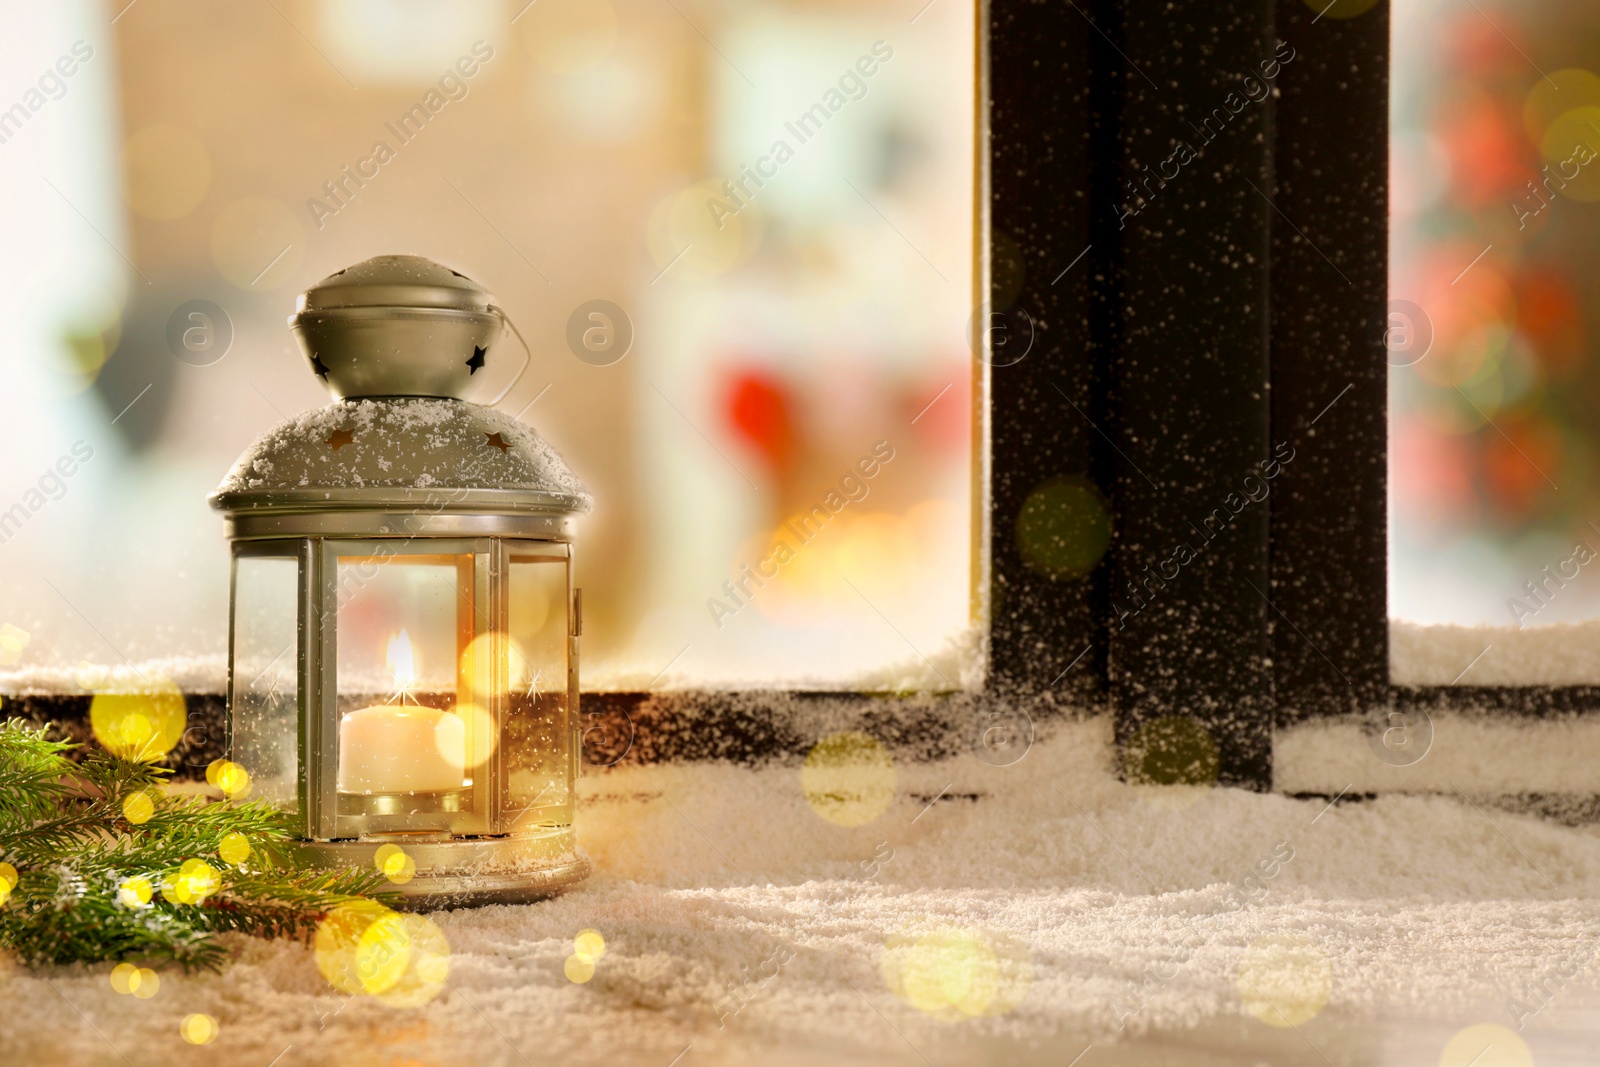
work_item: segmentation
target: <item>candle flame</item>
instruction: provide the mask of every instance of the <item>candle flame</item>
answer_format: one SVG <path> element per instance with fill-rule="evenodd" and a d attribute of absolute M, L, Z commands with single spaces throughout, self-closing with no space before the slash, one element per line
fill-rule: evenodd
<path fill-rule="evenodd" d="M 395 686 L 403 701 L 405 696 L 418 679 L 415 654 L 407 630 L 403 628 L 397 634 L 391 635 L 388 641 L 386 655 L 386 665 L 394 680 Z"/>

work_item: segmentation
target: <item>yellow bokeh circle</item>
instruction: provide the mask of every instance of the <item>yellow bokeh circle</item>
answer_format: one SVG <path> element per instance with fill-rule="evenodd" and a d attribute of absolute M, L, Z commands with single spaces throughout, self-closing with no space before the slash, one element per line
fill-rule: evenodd
<path fill-rule="evenodd" d="M 1534 78 L 1523 108 L 1523 123 L 1530 142 L 1535 147 L 1543 147 L 1551 123 L 1562 114 L 1576 108 L 1600 106 L 1600 76 L 1581 68 L 1563 68 L 1549 73 L 1548 77 Z"/>
<path fill-rule="evenodd" d="M 108 977 L 112 989 L 119 994 L 126 995 L 133 993 L 141 981 L 138 967 L 130 963 L 120 963 L 113 968 Z"/>
<path fill-rule="evenodd" d="M 8 862 L 0 862 L 0 882 L 6 883 L 9 887 L 14 889 L 19 881 L 19 874 L 15 866 Z"/>
<path fill-rule="evenodd" d="M 183 1018 L 179 1025 L 180 1034 L 185 1042 L 194 1045 L 203 1045 L 211 1043 L 217 1037 L 219 1029 L 216 1019 L 209 1015 L 201 1013 L 191 1013 Z"/>
<path fill-rule="evenodd" d="M 1170 714 L 1141 725 L 1124 746 L 1123 766 L 1125 778 L 1130 784 L 1140 786 L 1182 786 L 1208 788 L 1216 784 L 1220 768 L 1219 748 L 1208 730 L 1190 717 Z"/>
<path fill-rule="evenodd" d="M 754 202 L 740 197 L 741 205 L 729 199 L 728 191 L 708 180 L 667 196 L 655 206 L 646 225 L 647 248 L 661 275 L 667 277 L 720 275 L 743 262 L 755 251 L 761 236 L 760 212 Z"/>
<path fill-rule="evenodd" d="M 150 999 L 156 996 L 159 991 L 160 981 L 158 974 L 153 969 L 140 967 L 137 971 L 137 981 L 131 989 L 132 994 L 139 999 Z"/>
<path fill-rule="evenodd" d="M 462 652 L 458 662 L 459 678 L 464 680 L 472 696 L 477 698 L 473 703 L 489 703 L 492 693 L 509 691 L 524 693 L 532 680 L 532 667 L 520 643 L 508 635 L 500 632 L 486 632 L 475 637 Z M 541 626 L 549 610 L 542 603 L 536 610 L 543 611 L 538 620 Z M 544 687 L 560 689 L 566 680 L 559 679 L 555 685 Z M 499 666 L 499 679 L 497 683 L 495 670 Z"/>
<path fill-rule="evenodd" d="M 887 987 L 910 1006 L 937 1018 L 949 1020 L 1006 1014 L 1023 1000 L 1034 978 L 1031 955 L 1024 944 L 1008 936 L 991 934 L 972 928 L 945 926 L 930 930 L 895 934 L 887 940 L 879 968 Z"/>
<path fill-rule="evenodd" d="M 1541 152 L 1547 161 L 1544 172 L 1548 177 L 1549 186 L 1567 198 L 1583 202 L 1600 201 L 1600 103 L 1567 109 L 1550 122 L 1541 143 Z M 1536 191 L 1547 198 L 1551 193 L 1541 184 Z M 1525 202 L 1532 203 L 1530 198 L 1524 197 Z"/>
<path fill-rule="evenodd" d="M 393 1007 L 414 1007 L 430 1001 L 442 989 L 448 977 L 450 948 L 442 932 L 426 917 L 398 913 L 375 902 L 362 900 L 338 905 L 319 923 L 313 944 L 318 969 L 336 990 L 351 995 L 368 994 Z"/>
<path fill-rule="evenodd" d="M 576 73 L 598 65 L 609 56 L 615 45 L 618 28 L 617 15 L 608 0 L 541 0 L 518 19 L 522 41 L 530 55 L 540 66 L 560 74 Z"/>
<path fill-rule="evenodd" d="M 596 970 L 595 961 L 573 954 L 566 959 L 563 965 L 563 973 L 572 982 L 578 984 L 587 983 L 594 975 Z"/>
<path fill-rule="evenodd" d="M 218 850 L 219 857 L 226 863 L 233 866 L 237 866 L 245 862 L 249 857 L 252 850 L 248 839 L 243 833 L 233 832 L 226 835 L 219 841 Z"/>
<path fill-rule="evenodd" d="M 179 743 L 187 726 L 187 711 L 181 691 L 169 681 L 157 680 L 141 691 L 99 692 L 91 699 L 90 720 L 95 738 L 107 751 L 122 759 L 152 762 L 160 760 Z"/>
<path fill-rule="evenodd" d="M 115 992 L 126 995 L 133 995 L 141 999 L 149 999 L 155 996 L 159 989 L 160 981 L 156 972 L 148 968 L 142 968 L 130 963 L 121 963 L 112 969 L 109 976 L 109 983 Z"/>
<path fill-rule="evenodd" d="M 393 844 L 384 844 L 376 852 L 374 858 L 374 866 L 385 875 L 388 880 L 396 884 L 405 884 L 415 876 L 416 868 L 414 860 L 398 846 Z"/>
<path fill-rule="evenodd" d="M 156 220 L 172 220 L 187 214 L 199 205 L 209 187 L 212 173 L 210 158 L 203 144 L 189 131 L 175 126 L 155 125 L 141 129 L 128 138 L 124 147 L 125 193 L 129 206 L 137 215 Z"/>
<path fill-rule="evenodd" d="M 1451 1037 L 1442 1050 L 1438 1067 L 1533 1067 L 1534 1059 L 1530 1049 L 1517 1032 L 1503 1025 L 1484 1023 L 1466 1027 Z"/>
<path fill-rule="evenodd" d="M 606 949 L 605 939 L 596 929 L 586 928 L 574 936 L 574 955 L 592 962 L 597 961 L 604 956 Z"/>
<path fill-rule="evenodd" d="M 484 708 L 476 704 L 462 703 L 454 706 L 444 715 L 440 717 L 435 728 L 435 745 L 440 755 L 453 767 L 472 768 L 481 766 L 492 756 L 499 744 L 493 716 Z"/>
<path fill-rule="evenodd" d="M 154 886 L 149 878 L 141 875 L 135 875 L 124 879 L 118 886 L 118 900 L 125 907 L 134 908 L 148 906 L 153 898 Z"/>
<path fill-rule="evenodd" d="M 164 879 L 162 886 L 162 895 L 169 903 L 200 905 L 221 889 L 221 872 L 204 860 L 195 858 L 184 861 L 178 871 Z"/>
<path fill-rule="evenodd" d="M 124 798 L 121 806 L 124 819 L 132 825 L 141 825 L 149 821 L 153 817 L 155 810 L 155 803 L 149 792 L 143 791 L 130 794 Z"/>
<path fill-rule="evenodd" d="M 247 770 L 241 765 L 226 759 L 213 760 L 206 768 L 206 781 L 217 788 L 229 799 L 241 799 L 248 796 L 252 788 L 251 778 Z"/>
<path fill-rule="evenodd" d="M 13 887 L 10 882 L 0 881 L 0 907 L 3 907 L 9 900 L 9 898 L 13 891 Z"/>
<path fill-rule="evenodd" d="M 897 786 L 897 771 L 893 757 L 881 742 L 859 731 L 846 731 L 827 736 L 814 745 L 804 760 L 801 771 L 801 787 L 807 801 L 818 816 L 834 824 L 849 827 L 860 827 L 879 817 L 894 800 Z"/>
<path fill-rule="evenodd" d="M 278 201 L 260 197 L 248 197 L 235 202 L 219 212 L 212 224 L 210 242 L 213 261 L 219 272 L 237 287 L 249 291 L 266 292 L 286 283 L 298 268 L 304 248 L 304 236 L 299 217 L 290 207 Z"/>
<path fill-rule="evenodd" d="M 1299 935 L 1279 935 L 1258 940 L 1245 951 L 1239 962 L 1236 983 L 1246 1012 L 1267 1025 L 1283 1028 L 1298 1027 L 1318 1015 L 1326 1005 L 1332 988 L 1333 976 L 1331 964 L 1326 954 L 1309 938 Z"/>

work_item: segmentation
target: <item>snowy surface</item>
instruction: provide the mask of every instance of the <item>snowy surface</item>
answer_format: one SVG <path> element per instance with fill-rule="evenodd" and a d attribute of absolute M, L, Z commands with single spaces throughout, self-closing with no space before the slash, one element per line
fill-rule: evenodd
<path fill-rule="evenodd" d="M 853 829 L 823 821 L 806 802 L 797 766 L 668 765 L 588 775 L 580 830 L 598 874 L 561 898 L 534 905 L 464 911 L 435 917 L 454 949 L 448 987 L 426 1007 L 396 1011 L 366 997 L 345 1001 L 320 978 L 310 953 L 297 945 L 248 943 L 222 976 L 164 975 L 159 995 L 146 1002 L 112 992 L 104 968 L 0 973 L 0 1045 L 13 1063 L 441 1064 L 968 1063 L 1067 1063 L 1092 1041 L 1095 1063 L 1156 1062 L 1147 1054 L 1203 1042 L 1212 1052 L 1172 1062 L 1321 1063 L 1310 1043 L 1339 1063 L 1436 1063 L 1448 1037 L 1469 1024 L 1517 1025 L 1508 998 L 1536 1007 L 1522 1033 L 1544 1064 L 1568 1060 L 1551 1048 L 1595 1003 L 1591 971 L 1600 924 L 1600 828 L 1561 826 L 1448 797 L 1396 796 L 1337 804 L 1225 789 L 1143 790 L 1120 784 L 1109 770 L 1110 722 L 1098 719 L 1058 725 L 1014 766 L 994 767 L 972 758 L 898 765 L 893 803 L 877 820 Z M 1005 1015 L 946 1021 L 922 1014 L 888 990 L 879 968 L 889 938 L 943 922 L 1023 947 L 1034 976 L 1019 1004 Z M 1332 967 L 1328 1007 L 1296 1031 L 1273 1029 L 1243 1013 L 1236 974 L 1249 947 L 1279 934 L 1306 938 Z M 586 986 L 562 976 L 574 934 L 589 926 L 603 932 L 609 949 Z M 793 958 L 719 1026 L 718 1007 L 779 948 Z M 221 1021 L 216 1045 L 191 1049 L 178 1040 L 178 1020 L 199 1010 Z M 1289 854 L 1267 878 L 1262 862 Z"/>
<path fill-rule="evenodd" d="M 1460 685 L 1465 686 L 1600 685 L 1600 619 L 1588 621 L 1516 626 L 1426 625 L 1396 620 L 1390 622 L 1391 678 L 1395 684 L 1425 686 Z"/>

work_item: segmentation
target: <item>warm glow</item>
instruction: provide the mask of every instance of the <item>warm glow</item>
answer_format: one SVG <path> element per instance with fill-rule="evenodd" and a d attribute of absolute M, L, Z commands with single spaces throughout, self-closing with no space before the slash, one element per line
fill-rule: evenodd
<path fill-rule="evenodd" d="M 402 700 L 418 679 L 417 658 L 407 631 L 403 627 L 399 632 L 389 638 L 386 654 L 386 665 L 394 681 L 395 687 Z"/>

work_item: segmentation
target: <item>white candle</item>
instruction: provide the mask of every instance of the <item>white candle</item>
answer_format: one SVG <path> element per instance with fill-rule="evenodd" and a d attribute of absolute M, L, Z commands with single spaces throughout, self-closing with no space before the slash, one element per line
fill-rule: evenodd
<path fill-rule="evenodd" d="M 454 736 L 464 731 L 460 716 L 426 707 L 385 705 L 366 707 L 346 714 L 340 719 L 338 786 L 339 792 L 361 794 L 384 793 L 433 793 L 460 789 L 464 787 L 463 746 Z"/>

